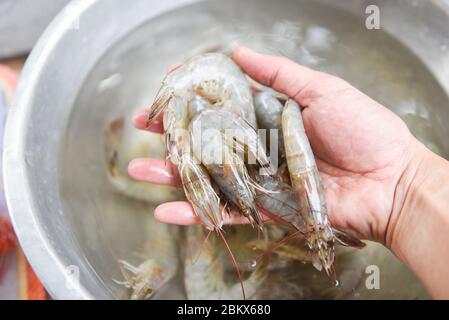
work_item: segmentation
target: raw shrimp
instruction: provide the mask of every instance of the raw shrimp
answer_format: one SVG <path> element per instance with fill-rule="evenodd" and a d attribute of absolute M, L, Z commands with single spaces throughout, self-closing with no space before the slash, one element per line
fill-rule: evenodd
<path fill-rule="evenodd" d="M 169 101 L 174 98 L 180 99 L 186 104 L 194 99 L 198 96 L 206 100 L 211 107 L 223 108 L 236 114 L 247 120 L 252 126 L 256 127 L 256 120 L 254 112 L 252 96 L 251 90 L 245 76 L 240 69 L 230 58 L 223 54 L 219 53 L 208 53 L 196 56 L 192 58 L 184 64 L 167 75 L 158 94 L 157 105 L 153 105 L 153 113 L 150 117 L 150 121 L 166 107 Z"/>
<path fill-rule="evenodd" d="M 204 224 L 210 230 L 220 230 L 223 224 L 222 213 L 220 206 L 220 200 L 212 185 L 210 178 L 207 172 L 198 160 L 194 159 L 191 149 L 188 131 L 188 123 L 189 119 L 188 112 L 188 90 L 177 89 L 167 86 L 172 83 L 178 84 L 177 79 L 171 80 L 170 76 L 178 70 L 167 76 L 155 101 L 150 110 L 149 123 L 151 123 L 160 112 L 164 111 L 164 126 L 166 146 L 166 152 L 171 161 L 178 166 L 178 170 L 182 181 L 185 195 L 193 207 L 195 212 Z"/>
<path fill-rule="evenodd" d="M 254 240 L 246 243 L 252 250 L 259 253 L 255 260 L 258 263 L 264 259 L 268 259 L 269 263 L 265 266 L 270 270 L 275 270 L 282 269 L 285 265 L 287 263 L 295 261 L 303 263 L 311 262 L 310 255 L 304 244 L 304 239 L 300 237 L 294 237 L 289 239 L 288 243 L 284 243 L 284 239 L 288 239 L 290 230 L 280 225 L 274 224 L 270 224 L 266 229 L 267 236 L 263 239 Z"/>
<path fill-rule="evenodd" d="M 124 117 L 120 117 L 111 121 L 106 128 L 104 137 L 105 141 L 105 154 L 107 165 L 107 175 L 110 182 L 120 193 L 133 198 L 147 202 L 156 203 L 161 203 L 171 201 L 181 200 L 185 198 L 182 192 L 177 188 L 170 186 L 164 186 L 140 182 L 131 179 L 127 173 L 127 165 L 131 159 L 150 157 L 157 158 L 162 156 L 160 151 L 163 147 L 156 134 L 141 132 L 137 130 L 132 130 L 131 125 L 126 123 Z"/>
<path fill-rule="evenodd" d="M 338 258 L 335 263 L 335 267 L 338 272 L 338 286 L 326 286 L 326 282 L 325 279 L 310 286 L 316 290 L 316 296 L 326 299 L 341 299 L 349 297 L 349 295 L 355 293 L 361 286 L 366 275 L 365 271 L 368 264 L 365 256 L 360 254 L 352 248 L 338 247 L 336 253 Z"/>
<path fill-rule="evenodd" d="M 338 271 L 339 286 L 329 285 L 328 278 L 319 273 L 309 264 L 305 264 L 300 261 L 290 260 L 280 260 L 285 262 L 283 266 L 270 271 L 257 291 L 257 299 L 337 299 L 348 298 L 360 289 L 364 279 L 367 262 L 362 256 L 347 248 L 340 247 L 337 251 L 339 257 L 335 267 Z"/>
<path fill-rule="evenodd" d="M 257 292 L 253 298 L 258 299 L 314 299 L 318 298 L 335 299 L 342 298 L 355 291 L 361 284 L 365 273 L 366 261 L 352 248 L 339 247 L 337 253 L 339 258 L 336 264 L 336 268 L 339 272 L 338 280 L 339 286 L 329 285 L 327 277 L 324 277 L 308 264 L 312 258 L 305 246 L 305 238 L 301 237 L 294 237 L 290 239 L 285 244 L 283 240 L 289 237 L 286 229 L 276 225 L 270 225 L 267 229 L 270 241 L 256 240 L 246 243 L 255 250 L 263 253 L 256 258 L 257 262 L 268 255 L 269 262 L 266 266 L 267 270 L 262 285 L 259 286 Z"/>
<path fill-rule="evenodd" d="M 157 222 L 151 214 L 149 217 L 150 221 L 146 224 L 148 231 L 147 233 L 149 238 L 140 255 L 145 260 L 136 267 L 126 261 L 120 260 L 122 272 L 126 281 L 115 281 L 124 285 L 131 290 L 131 300 L 137 300 L 150 299 L 162 289 L 176 274 L 178 270 L 179 260 L 178 253 L 179 235 L 179 231 L 178 227 Z"/>
<path fill-rule="evenodd" d="M 320 271 L 323 267 L 327 274 L 335 278 L 335 273 L 333 265 L 335 253 L 335 237 L 327 216 L 327 210 L 323 188 L 313 153 L 304 129 L 300 108 L 298 104 L 292 100 L 288 100 L 284 108 L 282 115 L 282 125 L 287 163 L 293 190 L 297 198 L 298 203 L 302 208 L 301 213 L 305 223 L 308 232 L 306 234 L 307 243 L 312 252 L 312 264 Z"/>
<path fill-rule="evenodd" d="M 254 93 L 254 104 L 257 122 L 260 128 L 267 130 L 267 145 L 269 148 L 271 160 L 276 160 L 280 163 L 284 161 L 285 155 L 282 128 L 282 116 L 283 106 L 279 100 L 271 92 L 265 91 Z M 271 138 L 275 138 L 273 142 Z"/>
<path fill-rule="evenodd" d="M 256 127 L 256 123 L 251 90 L 244 75 L 236 64 L 224 54 L 210 53 L 197 56 L 167 75 L 150 110 L 148 121 L 149 125 L 160 113 L 164 111 L 164 128 L 167 156 L 178 168 L 185 193 L 195 212 L 209 230 L 215 230 L 222 239 L 230 254 L 239 278 L 241 279 L 240 271 L 221 231 L 223 223 L 222 210 L 219 197 L 206 170 L 191 151 L 191 139 L 187 130 L 189 122 L 195 112 L 195 106 L 190 106 L 191 102 L 198 105 L 201 109 L 207 101 L 208 108 L 218 111 L 224 109 L 238 116 L 249 126 Z M 250 215 L 257 222 L 261 222 L 257 209 L 245 208 L 244 214 Z M 245 188 L 251 181 L 236 181 L 237 178 L 247 178 L 244 174 L 240 176 L 228 175 L 233 183 L 244 183 Z M 237 145 L 244 150 L 247 145 L 237 141 Z M 241 282 L 242 293 L 245 298 L 244 288 Z M 236 201 L 243 206 L 247 203 Z M 198 97 L 202 97 L 202 101 L 197 101 Z"/>
<path fill-rule="evenodd" d="M 203 229 L 196 226 L 192 226 L 186 229 L 187 235 L 187 247 L 192 256 L 191 261 L 186 258 L 184 270 L 184 281 L 188 299 L 241 299 L 242 296 L 241 289 L 242 284 L 245 287 L 246 297 L 250 298 L 255 295 L 265 276 L 265 269 L 259 267 L 255 270 L 245 279 L 240 279 L 236 282 L 231 275 L 229 264 L 220 242 L 214 237 L 210 237 L 207 242 L 203 241 L 205 234 Z M 243 249 L 242 244 L 248 241 L 248 236 L 253 234 L 247 226 L 232 226 L 226 228 L 227 240 L 233 248 L 233 242 Z M 239 250 L 237 257 L 243 259 L 245 264 L 251 263 L 251 259 L 244 253 L 242 255 L 243 250 Z"/>
<path fill-rule="evenodd" d="M 223 110 L 219 110 L 207 109 L 195 116 L 192 121 L 189 129 L 192 141 L 193 151 L 196 157 L 201 159 L 207 170 L 219 187 L 221 191 L 233 206 L 237 207 L 244 216 L 250 217 L 261 227 L 263 222 L 256 205 L 255 196 L 255 185 L 251 180 L 244 161 L 244 155 L 235 152 L 232 146 L 234 142 L 240 143 L 242 153 L 247 149 L 253 158 L 257 158 L 258 162 L 262 165 L 264 169 L 270 170 L 270 163 L 264 152 L 259 150 L 260 146 L 259 139 L 256 131 L 243 119 L 233 113 Z"/>
<path fill-rule="evenodd" d="M 196 213 L 209 229 L 220 229 L 222 225 L 222 217 L 219 204 L 220 200 L 214 189 L 206 171 L 197 160 L 201 153 L 196 153 L 197 159 L 192 155 L 190 137 L 185 131 L 189 121 L 195 112 L 195 107 L 189 108 L 191 102 L 196 103 L 199 96 L 203 101 L 199 103 L 200 109 L 207 103 L 208 108 L 215 111 L 225 110 L 240 117 L 247 127 L 256 127 L 256 122 L 251 92 L 248 82 L 238 66 L 227 56 L 217 53 L 210 53 L 197 56 L 167 75 L 152 107 L 149 118 L 149 123 L 154 120 L 159 113 L 164 111 L 164 122 L 167 150 L 171 160 L 178 165 L 187 198 L 192 204 Z M 242 206 L 242 213 L 251 215 L 255 222 L 261 221 L 256 210 Z M 251 183 L 237 178 L 246 179 L 246 175 L 230 175 L 229 181 L 236 183 L 245 183 L 245 188 Z M 237 146 L 244 150 L 249 146 L 237 140 Z M 233 201 L 233 204 L 248 203 L 244 201 Z M 249 147 L 250 150 L 256 150 L 258 145 Z M 218 182 L 218 186 L 223 186 L 225 182 Z M 233 174 L 237 171 L 233 166 Z M 219 178 L 217 173 L 214 178 Z M 180 135 L 175 131 L 181 131 Z M 266 166 L 266 162 L 261 165 Z"/>
<path fill-rule="evenodd" d="M 277 242 L 283 239 L 288 234 L 288 230 L 276 225 L 266 225 L 265 238 L 254 240 L 254 230 L 248 229 L 248 226 L 227 226 L 225 230 L 229 244 L 233 248 L 238 246 L 239 250 L 236 257 L 242 264 L 247 265 L 247 275 L 243 281 L 248 293 L 248 299 L 300 299 L 325 298 L 332 299 L 344 297 L 356 290 L 362 282 L 366 263 L 362 257 L 349 248 L 340 248 L 338 261 L 335 266 L 339 272 L 339 287 L 329 286 L 328 280 L 308 265 L 311 260 L 309 252 L 305 247 L 305 239 L 296 237 L 281 246 L 277 246 Z M 240 299 L 238 285 L 229 275 L 229 264 L 222 252 L 218 241 L 211 241 L 198 258 L 191 264 L 187 261 L 185 267 L 185 283 L 189 299 Z M 190 230 L 188 245 L 201 246 L 201 240 L 204 235 L 200 230 Z"/>
<path fill-rule="evenodd" d="M 306 234 L 307 230 L 303 219 L 301 215 L 302 208 L 298 202 L 295 194 L 289 185 L 285 183 L 276 177 L 268 177 L 260 178 L 258 182 L 261 187 L 266 190 L 271 191 L 270 193 L 264 192 L 258 192 L 256 199 L 257 204 L 268 217 L 278 222 L 285 222 L 293 227 L 304 235 Z"/>
<path fill-rule="evenodd" d="M 264 192 L 259 192 L 256 198 L 257 204 L 266 215 L 275 221 L 292 227 L 299 232 L 298 236 L 305 236 L 308 232 L 307 227 L 302 216 L 302 211 L 306 209 L 306 206 L 299 202 L 296 195 L 291 186 L 281 180 L 277 177 L 268 176 L 258 180 L 259 185 L 264 189 L 272 192 L 268 193 Z M 359 248 L 365 247 L 365 243 L 354 237 L 338 229 L 332 228 L 335 238 L 339 244 L 350 247 Z"/>
<path fill-rule="evenodd" d="M 296 195 L 292 189 L 290 179 L 285 175 L 289 175 L 288 169 L 284 166 L 285 163 L 281 162 L 277 176 L 268 176 L 262 177 L 258 176 L 256 180 L 263 189 L 271 192 L 269 193 L 259 192 L 257 196 L 257 204 L 270 217 L 279 222 L 286 222 L 290 224 L 303 235 L 308 232 L 301 213 L 304 208 L 303 204 L 299 202 Z M 255 107 L 258 124 L 260 129 L 271 130 L 277 130 L 281 132 L 279 139 L 279 159 L 285 159 L 285 153 L 282 130 L 282 118 L 283 106 L 275 95 L 267 91 L 264 91 L 254 94 Z M 337 229 L 333 228 L 336 239 L 340 244 L 357 248 L 363 248 L 365 245 L 362 241 Z"/>
<path fill-rule="evenodd" d="M 126 172 L 127 164 L 131 159 L 145 157 L 163 157 L 163 146 L 158 135 L 131 129 L 131 120 L 128 127 L 124 117 L 120 117 L 111 121 L 105 131 L 105 153 L 107 164 L 107 173 L 109 181 L 120 193 L 133 198 L 154 204 L 183 199 L 184 195 L 175 187 L 155 185 L 132 180 Z M 143 251 L 143 262 L 136 266 L 124 260 L 119 260 L 125 281 L 115 281 L 130 289 L 130 299 L 148 299 L 152 297 L 173 278 L 178 269 L 177 243 L 178 237 L 176 227 L 159 223 L 154 219 L 153 215 L 149 215 L 147 224 L 149 240 Z M 154 205 L 150 206 L 154 211 Z"/>
<path fill-rule="evenodd" d="M 189 100 L 189 119 L 190 121 L 196 116 L 210 107 L 210 105 L 206 99 L 200 96 L 196 95 L 190 102 Z"/>
<path fill-rule="evenodd" d="M 272 242 L 282 239 L 288 231 L 280 226 L 272 225 L 267 225 L 264 238 L 255 240 L 258 231 L 247 225 L 225 226 L 224 231 L 227 235 L 227 240 L 231 249 L 237 249 L 236 258 L 246 271 L 246 275 L 243 281 L 249 299 L 264 299 L 263 290 L 268 284 L 267 280 L 272 272 L 281 271 L 292 262 L 306 262 L 310 260 L 307 251 L 304 246 L 303 240 L 299 239 L 283 246 L 271 248 Z M 231 275 L 231 266 L 223 253 L 222 244 L 215 238 L 211 238 L 207 243 L 203 243 L 204 230 L 195 226 L 187 228 L 187 246 L 193 254 L 191 263 L 186 259 L 184 278 L 188 299 L 241 299 L 239 283 Z M 281 289 L 278 298 L 282 298 L 287 293 Z"/>

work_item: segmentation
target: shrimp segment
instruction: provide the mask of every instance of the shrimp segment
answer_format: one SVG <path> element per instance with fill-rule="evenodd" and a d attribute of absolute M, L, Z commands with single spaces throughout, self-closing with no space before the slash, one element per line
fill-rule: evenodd
<path fill-rule="evenodd" d="M 267 91 L 262 91 L 254 94 L 254 104 L 256 117 L 259 127 L 269 131 L 269 135 L 267 132 L 267 136 L 270 140 L 268 142 L 271 160 L 278 155 L 279 161 L 283 162 L 285 153 L 282 130 L 282 116 L 283 106 L 279 100 L 271 93 Z M 275 134 L 276 141 L 271 141 L 271 137 Z"/>
<path fill-rule="evenodd" d="M 154 102 L 150 110 L 148 124 L 152 123 L 160 113 L 164 112 L 164 128 L 167 156 L 178 168 L 186 197 L 192 205 L 195 212 L 209 230 L 215 230 L 222 239 L 233 261 L 234 257 L 221 231 L 223 222 L 220 200 L 209 177 L 208 170 L 212 175 L 220 189 L 229 197 L 236 196 L 227 188 L 227 184 L 243 186 L 235 198 L 231 198 L 233 203 L 239 207 L 244 215 L 251 216 L 254 221 L 260 225 L 262 221 L 255 206 L 254 193 L 243 162 L 237 165 L 231 163 L 229 167 L 208 167 L 209 163 L 205 162 L 201 152 L 192 152 L 191 136 L 188 131 L 189 123 L 196 113 L 204 114 L 209 108 L 215 112 L 222 110 L 234 115 L 243 127 L 256 128 L 256 122 L 251 91 L 248 82 L 238 66 L 228 57 L 222 54 L 211 53 L 196 56 L 166 76 Z M 239 139 L 235 139 L 237 147 L 245 151 L 247 146 L 254 146 L 243 142 Z M 234 148 L 224 145 L 221 151 L 227 152 L 231 156 L 235 155 Z M 241 279 L 239 268 L 235 263 L 235 270 Z M 230 139 L 228 135 L 224 135 L 228 143 Z M 245 295 L 242 285 L 243 296 Z M 266 162 L 263 167 L 267 167 Z"/>
<path fill-rule="evenodd" d="M 287 184 L 280 179 L 275 177 L 265 177 L 259 182 L 260 186 L 266 190 L 271 191 L 270 193 L 259 193 L 257 196 L 257 205 L 261 208 L 264 213 L 277 222 L 287 225 L 294 228 L 302 235 L 307 235 L 308 231 L 301 212 L 306 209 L 304 207 L 297 199 L 297 197 L 291 186 Z M 366 246 L 361 240 L 335 228 L 332 228 L 336 241 L 341 245 L 360 249 Z"/>
<path fill-rule="evenodd" d="M 282 115 L 282 124 L 286 156 L 291 181 L 293 190 L 297 197 L 297 201 L 303 209 L 301 213 L 305 223 L 307 231 L 306 238 L 308 247 L 312 250 L 312 264 L 319 270 L 324 269 L 328 275 L 335 277 L 335 273 L 333 265 L 335 253 L 334 242 L 335 244 L 335 238 L 327 216 L 327 208 L 323 188 L 313 153 L 304 129 L 300 108 L 298 104 L 292 100 L 288 100 L 284 108 Z"/>
<path fill-rule="evenodd" d="M 209 230 L 220 229 L 223 224 L 222 213 L 220 207 L 220 200 L 212 185 L 208 174 L 204 168 L 193 156 L 191 149 L 190 138 L 188 134 L 188 123 L 189 119 L 188 110 L 189 91 L 186 87 L 184 90 L 179 89 L 176 96 L 176 90 L 169 86 L 171 83 L 169 76 L 164 81 L 162 87 L 159 92 L 163 96 L 158 96 L 150 109 L 150 113 L 148 123 L 151 123 L 164 110 L 164 124 L 166 151 L 167 156 L 178 168 L 186 197 L 188 201 L 192 204 L 194 211 Z"/>
<path fill-rule="evenodd" d="M 187 130 L 190 119 L 197 113 L 203 114 L 208 111 L 204 108 L 212 110 L 218 115 L 220 111 L 226 111 L 234 115 L 238 124 L 248 131 L 247 128 L 256 128 L 256 122 L 251 91 L 248 82 L 238 66 L 227 56 L 217 53 L 209 53 L 196 56 L 166 76 L 150 111 L 148 122 L 149 124 L 164 110 L 164 125 L 167 153 L 167 157 L 178 166 L 186 195 L 203 223 L 210 229 L 221 228 L 223 222 L 219 205 L 219 199 L 203 166 L 204 162 L 202 158 L 203 154 L 197 152 L 194 157 L 191 151 L 191 139 Z M 236 147 L 244 151 L 249 145 L 251 154 L 257 153 L 258 160 L 262 159 L 264 169 L 267 165 L 267 158 L 260 157 L 257 151 L 257 138 L 250 143 L 246 144 L 239 139 L 235 139 Z M 229 181 L 234 184 L 241 183 L 245 184 L 244 188 L 249 188 L 250 182 L 244 180 L 248 174 L 243 171 L 238 174 L 229 175 Z M 252 216 L 256 222 L 261 221 L 254 204 L 252 209 L 246 206 L 242 212 Z M 218 185 L 223 187 L 226 182 L 218 181 Z M 232 167 L 234 174 L 238 171 L 237 167 Z M 236 203 L 245 203 L 248 201 L 232 201 Z M 220 177 L 215 171 L 215 179 Z M 227 190 L 221 190 L 224 194 Z"/>
<path fill-rule="evenodd" d="M 255 185 L 252 181 L 244 162 L 244 151 L 246 150 L 258 163 L 264 172 L 271 169 L 270 163 L 265 153 L 259 151 L 260 145 L 256 131 L 246 122 L 238 116 L 230 112 L 222 110 L 205 110 L 196 116 L 192 121 L 190 127 L 190 133 L 195 156 L 200 159 L 222 192 L 232 205 L 238 208 L 245 217 L 250 217 L 257 225 L 262 226 L 263 222 L 260 214 L 256 206 L 255 195 Z M 241 153 L 235 152 L 234 148 Z"/>
<path fill-rule="evenodd" d="M 258 184 L 265 190 L 272 191 L 269 193 L 259 193 L 257 196 L 257 204 L 265 213 L 278 222 L 285 222 L 303 234 L 308 233 L 301 213 L 304 209 L 303 204 L 299 201 L 290 184 L 289 178 L 284 176 L 289 174 L 284 162 L 281 162 L 277 176 L 257 177 Z M 285 151 L 282 130 L 282 113 L 284 108 L 276 96 L 269 92 L 264 91 L 254 94 L 255 109 L 259 128 L 267 130 L 276 130 L 282 133 L 278 138 L 279 157 L 281 160 L 285 160 Z M 349 246 L 357 248 L 362 248 L 366 245 L 357 238 L 350 235 L 338 229 L 332 228 L 337 242 L 344 246 Z"/>

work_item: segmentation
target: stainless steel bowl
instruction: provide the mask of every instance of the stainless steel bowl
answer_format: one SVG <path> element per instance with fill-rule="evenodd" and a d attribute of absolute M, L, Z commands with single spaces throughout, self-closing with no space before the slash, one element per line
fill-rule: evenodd
<path fill-rule="evenodd" d="M 105 176 L 102 138 L 105 124 L 116 115 L 130 115 L 133 110 L 148 104 L 166 67 L 192 54 L 220 45 L 228 45 L 238 42 L 269 52 L 284 54 L 301 62 L 344 77 L 378 100 L 390 107 L 417 128 L 414 133 L 444 156 L 449 156 L 448 132 L 443 119 L 449 119 L 448 97 L 449 89 L 449 1 L 376 1 L 344 0 L 225 1 L 168 0 L 164 1 L 133 0 L 132 4 L 118 0 L 103 1 L 83 0 L 70 3 L 50 25 L 28 59 L 8 120 L 4 154 L 4 172 L 8 203 L 19 239 L 33 267 L 52 297 L 59 299 L 95 299 L 127 298 L 126 290 L 113 280 L 121 280 L 117 257 L 138 263 L 135 253 L 147 239 L 148 206 L 119 195 L 110 187 Z M 366 255 L 367 263 L 381 266 L 383 287 L 377 291 L 363 290 L 353 297 L 405 298 L 426 297 L 421 285 L 396 259 L 380 246 L 372 244 Z M 319 48 L 315 51 L 307 50 L 299 43 L 316 30 L 331 37 L 335 50 Z M 368 4 L 377 4 L 381 11 L 381 31 L 365 29 L 365 9 Z M 183 291 L 176 284 L 161 297 L 182 298 Z M 401 105 L 409 95 L 417 107 L 409 113 L 411 104 Z M 310 46 L 322 46 L 322 42 Z M 420 113 L 417 103 L 424 111 Z"/>

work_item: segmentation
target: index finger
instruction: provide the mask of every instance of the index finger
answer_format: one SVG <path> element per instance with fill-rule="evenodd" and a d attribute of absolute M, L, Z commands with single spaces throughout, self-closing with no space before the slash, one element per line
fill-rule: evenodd
<path fill-rule="evenodd" d="M 188 225 L 201 224 L 200 218 L 196 215 L 192 206 L 189 202 L 185 201 L 179 201 L 175 202 L 168 202 L 160 205 L 156 208 L 154 213 L 157 220 L 161 222 L 165 223 L 188 226 Z M 245 217 L 235 212 L 228 214 L 223 210 L 223 221 L 225 225 L 242 224 L 248 224 L 251 222 Z M 266 223 L 270 222 L 268 218 L 264 217 Z"/>
<path fill-rule="evenodd" d="M 150 111 L 149 109 L 143 109 L 136 112 L 133 117 L 133 122 L 134 126 L 138 129 L 145 130 L 157 133 L 162 133 L 164 132 L 163 125 L 163 113 L 161 113 L 153 120 L 151 124 L 148 124 L 148 122 Z"/>

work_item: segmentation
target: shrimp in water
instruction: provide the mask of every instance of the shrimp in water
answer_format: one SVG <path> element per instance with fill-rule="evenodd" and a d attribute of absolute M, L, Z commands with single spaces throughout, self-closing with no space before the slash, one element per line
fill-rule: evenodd
<path fill-rule="evenodd" d="M 152 298 L 164 288 L 175 276 L 178 270 L 179 264 L 178 250 L 179 240 L 179 230 L 177 226 L 170 225 L 157 222 L 152 214 L 148 216 L 149 221 L 145 225 L 146 230 L 148 235 L 148 239 L 142 250 L 138 255 L 143 260 L 140 264 L 136 266 L 125 260 L 119 260 L 121 268 L 125 281 L 114 281 L 121 284 L 130 289 L 130 300 L 144 300 Z"/>
<path fill-rule="evenodd" d="M 186 258 L 184 270 L 184 281 L 188 299 L 241 299 L 241 286 L 245 286 L 246 297 L 250 298 L 256 294 L 258 288 L 263 282 L 265 275 L 265 271 L 261 268 L 253 271 L 246 279 L 240 278 L 240 282 L 233 281 L 229 274 L 229 264 L 223 252 L 223 248 L 216 238 L 211 238 L 205 243 L 201 242 L 204 237 L 204 230 L 196 226 L 190 226 L 186 231 L 188 249 L 193 253 L 192 261 Z M 242 243 L 248 242 L 248 236 L 252 235 L 252 230 L 247 230 L 248 226 L 228 226 L 225 230 L 227 234 L 229 245 L 233 247 L 237 246 L 242 247 Z M 238 258 L 250 261 L 250 256 L 241 247 Z"/>
<path fill-rule="evenodd" d="M 266 226 L 265 238 L 254 240 L 257 235 L 257 230 L 247 225 L 240 225 L 226 226 L 224 230 L 227 235 L 227 240 L 231 249 L 239 248 L 235 258 L 239 263 L 244 265 L 246 271 L 243 283 L 246 289 L 248 299 L 265 299 L 264 289 L 271 290 L 273 283 L 267 281 L 273 271 L 281 271 L 292 262 L 308 262 L 308 254 L 302 241 L 282 246 L 271 248 L 272 242 L 281 239 L 288 230 L 272 224 Z M 200 251 L 198 257 L 193 257 L 192 262 L 186 261 L 184 268 L 184 278 L 187 295 L 189 299 L 241 299 L 239 283 L 230 276 L 230 264 L 223 252 L 221 243 L 215 239 L 211 239 L 207 243 L 203 243 L 204 230 L 196 226 L 186 229 L 187 245 L 191 252 L 195 254 Z M 272 298 L 283 298 L 286 293 L 282 289 L 282 284 L 276 284 L 279 288 L 278 295 Z M 258 259 L 258 257 L 266 257 L 266 259 Z"/>
<path fill-rule="evenodd" d="M 171 201 L 181 200 L 185 198 L 183 194 L 177 188 L 170 186 L 164 186 L 141 182 L 138 182 L 130 178 L 127 172 L 127 165 L 132 159 L 150 157 L 162 157 L 160 150 L 164 150 L 158 135 L 145 132 L 141 132 L 131 127 L 131 121 L 125 121 L 125 117 L 120 117 L 111 121 L 106 128 L 104 136 L 105 144 L 105 156 L 107 164 L 107 176 L 112 186 L 120 193 L 129 197 L 151 203 L 161 203 Z"/>

